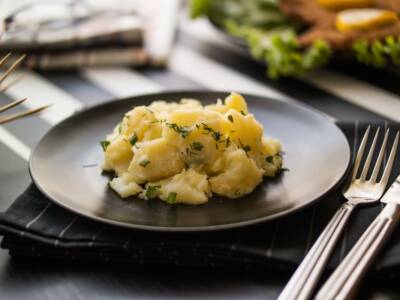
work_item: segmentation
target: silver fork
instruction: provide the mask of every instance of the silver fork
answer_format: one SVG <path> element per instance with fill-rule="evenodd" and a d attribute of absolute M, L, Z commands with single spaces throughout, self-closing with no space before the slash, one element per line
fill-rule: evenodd
<path fill-rule="evenodd" d="M 340 207 L 301 263 L 278 298 L 278 300 L 291 300 L 308 299 L 310 298 L 344 228 L 354 208 L 362 204 L 369 204 L 378 201 L 381 197 L 387 185 L 395 157 L 399 138 L 399 133 L 397 133 L 390 155 L 382 176 L 378 183 L 377 178 L 382 164 L 388 137 L 389 130 L 386 131 L 383 142 L 370 178 L 367 181 L 367 176 L 375 149 L 380 128 L 377 129 L 371 146 L 363 167 L 360 177 L 357 176 L 366 146 L 370 130 L 370 125 L 364 135 L 357 153 L 352 172 L 350 183 L 343 192 L 343 196 L 348 200 Z"/>

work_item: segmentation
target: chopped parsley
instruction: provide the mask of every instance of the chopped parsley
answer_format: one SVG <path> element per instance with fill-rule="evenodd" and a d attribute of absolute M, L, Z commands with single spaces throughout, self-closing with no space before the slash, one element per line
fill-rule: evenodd
<path fill-rule="evenodd" d="M 160 185 L 154 186 L 149 185 L 146 190 L 146 191 L 145 195 L 147 199 L 152 199 L 157 197 L 158 195 L 158 189 L 162 187 Z"/>
<path fill-rule="evenodd" d="M 251 151 L 251 147 L 248 145 L 247 145 L 243 147 L 243 149 L 246 153 L 247 152 Z"/>
<path fill-rule="evenodd" d="M 215 140 L 216 141 L 220 141 L 222 134 L 220 132 L 216 131 L 215 130 L 212 134 L 212 135 Z"/>
<path fill-rule="evenodd" d="M 110 141 L 104 140 L 105 141 L 100 141 L 100 144 L 104 152 L 105 152 L 107 148 L 110 143 Z"/>
<path fill-rule="evenodd" d="M 247 116 L 246 115 L 244 112 L 244 111 L 241 110 L 240 112 L 243 116 Z"/>
<path fill-rule="evenodd" d="M 233 123 L 234 121 L 233 116 L 232 115 L 228 115 L 228 117 L 229 121 Z"/>
<path fill-rule="evenodd" d="M 121 134 L 122 128 L 122 123 L 119 123 L 118 128 L 118 133 Z"/>
<path fill-rule="evenodd" d="M 201 123 L 203 127 L 203 130 L 207 131 L 204 133 L 207 134 L 211 133 L 213 138 L 214 138 L 215 141 L 220 141 L 222 136 L 222 134 L 220 132 L 216 131 L 210 127 L 206 124 L 205 123 Z"/>
<path fill-rule="evenodd" d="M 230 143 L 230 139 L 229 136 L 226 140 L 226 147 L 229 147 Z"/>
<path fill-rule="evenodd" d="M 166 125 L 177 133 L 181 135 L 182 138 L 186 138 L 191 132 L 190 128 L 189 128 L 185 126 L 180 126 L 174 123 L 166 123 Z"/>
<path fill-rule="evenodd" d="M 130 144 L 133 145 L 135 145 L 138 140 L 138 138 L 136 134 L 134 133 L 130 140 Z"/>
<path fill-rule="evenodd" d="M 187 157 L 192 156 L 196 156 L 197 154 L 196 152 L 191 150 L 187 147 L 185 150 L 186 151 L 186 155 Z M 193 143 L 190 147 L 192 148 L 190 149 L 197 150 L 193 148 Z M 202 147 L 204 146 L 202 145 L 201 145 Z"/>
<path fill-rule="evenodd" d="M 146 159 L 145 159 L 141 161 L 140 161 L 139 165 L 143 167 L 144 169 L 150 162 L 150 161 Z"/>
<path fill-rule="evenodd" d="M 266 156 L 266 161 L 269 163 L 273 163 L 274 156 L 268 156 L 267 158 Z"/>
<path fill-rule="evenodd" d="M 165 201 L 170 204 L 175 204 L 176 202 L 177 193 L 175 192 L 170 192 L 166 200 Z"/>
<path fill-rule="evenodd" d="M 191 144 L 191 148 L 195 150 L 200 151 L 204 148 L 203 144 L 202 144 L 199 142 L 194 142 Z"/>
<path fill-rule="evenodd" d="M 204 130 L 208 132 L 207 133 L 215 131 L 205 123 L 201 123 L 201 125 L 202 125 Z"/>
<path fill-rule="evenodd" d="M 241 147 L 245 152 L 247 156 L 247 152 L 248 152 L 252 150 L 250 146 L 248 145 L 243 145 L 243 144 L 239 138 L 239 142 Z"/>

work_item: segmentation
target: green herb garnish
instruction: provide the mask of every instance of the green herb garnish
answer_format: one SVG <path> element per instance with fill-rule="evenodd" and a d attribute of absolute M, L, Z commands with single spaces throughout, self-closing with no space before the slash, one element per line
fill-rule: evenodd
<path fill-rule="evenodd" d="M 131 137 L 130 142 L 131 145 L 135 145 L 138 140 L 138 138 L 136 134 L 134 133 L 135 134 Z"/>
<path fill-rule="evenodd" d="M 212 134 L 212 135 L 215 140 L 216 141 L 220 141 L 220 139 L 222 135 L 220 132 L 216 131 L 215 130 Z"/>
<path fill-rule="evenodd" d="M 147 199 L 152 199 L 157 197 L 158 195 L 158 190 L 161 186 L 159 185 L 155 186 L 151 186 L 149 185 L 146 190 L 146 191 L 145 195 Z"/>
<path fill-rule="evenodd" d="M 150 162 L 149 160 L 145 159 L 143 160 L 138 164 L 141 166 L 145 168 Z"/>
<path fill-rule="evenodd" d="M 268 156 L 267 158 L 266 156 L 266 161 L 269 163 L 273 163 L 274 156 Z"/>
<path fill-rule="evenodd" d="M 233 123 L 234 121 L 233 116 L 232 115 L 228 115 L 228 117 L 229 121 Z"/>
<path fill-rule="evenodd" d="M 170 192 L 166 200 L 165 201 L 170 204 L 175 204 L 176 202 L 177 193 L 175 192 Z"/>
<path fill-rule="evenodd" d="M 119 123 L 118 128 L 118 133 L 121 134 L 122 128 L 122 123 Z"/>
<path fill-rule="evenodd" d="M 201 123 L 202 127 L 203 125 L 203 131 L 204 129 L 207 133 L 215 131 L 205 123 Z"/>
<path fill-rule="evenodd" d="M 251 151 L 251 147 L 248 145 L 243 145 L 243 144 L 239 138 L 239 143 L 241 147 L 246 153 L 247 155 L 247 152 Z"/>
<path fill-rule="evenodd" d="M 191 132 L 191 131 L 188 127 L 184 126 L 180 126 L 174 123 L 166 123 L 166 125 L 180 135 L 181 135 L 182 138 L 186 138 Z"/>
<path fill-rule="evenodd" d="M 205 123 L 201 123 L 202 127 L 203 125 L 203 130 L 205 130 L 205 134 L 207 134 L 211 133 L 211 134 L 215 141 L 220 141 L 220 140 L 222 136 L 223 135 L 219 132 L 215 130 L 210 127 Z"/>
<path fill-rule="evenodd" d="M 247 145 L 243 147 L 243 149 L 246 153 L 247 152 L 251 151 L 251 147 L 248 145 Z"/>
<path fill-rule="evenodd" d="M 110 141 L 104 140 L 105 141 L 100 141 L 100 144 L 104 152 L 105 152 L 110 143 Z"/>
<path fill-rule="evenodd" d="M 241 110 L 240 112 L 243 116 L 247 116 L 246 115 L 244 112 L 244 111 Z"/>
<path fill-rule="evenodd" d="M 191 144 L 191 148 L 195 150 L 200 151 L 204 148 L 203 144 L 202 144 L 199 142 L 194 142 Z"/>
<path fill-rule="evenodd" d="M 230 139 L 229 136 L 226 140 L 226 147 L 229 147 L 230 143 Z"/>

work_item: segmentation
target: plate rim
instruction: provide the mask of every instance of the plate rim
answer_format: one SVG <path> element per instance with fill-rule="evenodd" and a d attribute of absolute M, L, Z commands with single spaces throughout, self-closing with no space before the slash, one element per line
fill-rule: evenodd
<path fill-rule="evenodd" d="M 323 192 L 311 200 L 302 204 L 274 214 L 249 220 L 223 224 L 185 227 L 179 226 L 170 227 L 166 226 L 158 226 L 126 223 L 96 216 L 92 214 L 83 212 L 67 205 L 62 201 L 58 200 L 43 188 L 35 178 L 33 162 L 40 145 L 46 138 L 53 131 L 67 121 L 91 110 L 97 109 L 103 106 L 112 105 L 112 103 L 127 101 L 143 97 L 161 97 L 158 95 L 191 94 L 217 93 L 229 95 L 232 91 L 199 89 L 175 89 L 172 90 L 140 94 L 121 98 L 115 97 L 110 100 L 87 107 L 74 113 L 50 128 L 39 141 L 35 146 L 30 155 L 28 163 L 29 174 L 33 182 L 38 189 L 44 196 L 57 205 L 79 215 L 99 222 L 133 230 L 139 230 L 155 232 L 202 232 L 227 230 L 249 226 L 272 221 L 299 212 L 321 200 L 327 194 L 342 183 L 349 171 L 351 159 L 351 149 L 348 141 L 341 129 L 328 116 L 314 108 L 300 102 L 280 100 L 272 97 L 244 92 L 239 93 L 245 97 L 250 97 L 263 98 L 271 101 L 293 105 L 303 110 L 311 112 L 320 118 L 324 119 L 336 128 L 345 141 L 347 153 L 347 163 L 341 175 Z"/>

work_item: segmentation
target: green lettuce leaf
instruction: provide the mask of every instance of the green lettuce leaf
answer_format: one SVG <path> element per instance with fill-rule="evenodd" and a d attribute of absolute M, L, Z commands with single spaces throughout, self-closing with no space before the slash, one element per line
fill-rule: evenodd
<path fill-rule="evenodd" d="M 258 60 L 265 62 L 267 66 L 267 73 L 270 79 L 276 79 L 282 76 L 297 76 L 322 66 L 328 63 L 331 57 L 332 52 L 330 46 L 325 42 L 321 40 L 317 40 L 308 48 L 304 50 L 299 48 L 296 42 L 296 34 L 292 26 L 288 26 L 276 27 L 270 30 L 263 30 L 245 25 L 241 26 L 232 21 L 229 21 L 225 24 L 228 31 L 233 35 L 246 39 L 252 56 Z"/>
<path fill-rule="evenodd" d="M 191 18 L 196 18 L 202 16 L 207 16 L 210 0 L 191 0 L 190 3 Z"/>
<path fill-rule="evenodd" d="M 213 23 L 223 28 L 232 35 L 240 38 L 246 40 L 251 54 L 256 59 L 264 62 L 267 66 L 267 74 L 272 79 L 276 79 L 282 76 L 296 76 L 319 67 L 327 63 L 331 56 L 331 50 L 328 44 L 323 41 L 317 41 L 310 47 L 304 50 L 299 47 L 296 42 L 296 32 L 300 29 L 299 25 L 290 21 L 279 11 L 278 0 L 192 0 L 191 5 L 191 13 L 192 17 L 196 17 L 204 15 L 208 17 Z"/>
<path fill-rule="evenodd" d="M 352 46 L 353 53 L 358 61 L 365 64 L 374 66 L 381 67 L 391 64 L 396 65 L 400 65 L 400 37 L 387 36 L 383 41 L 376 41 L 370 42 L 363 40 L 356 41 Z"/>

